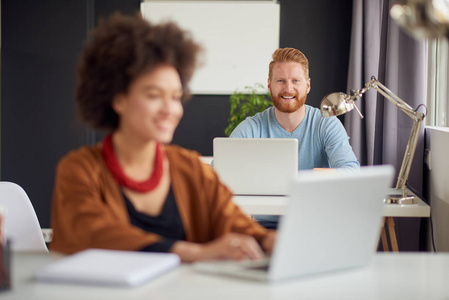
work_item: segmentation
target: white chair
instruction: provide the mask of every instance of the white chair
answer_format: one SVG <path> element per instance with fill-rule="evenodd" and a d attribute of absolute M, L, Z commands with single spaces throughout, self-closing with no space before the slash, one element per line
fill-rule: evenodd
<path fill-rule="evenodd" d="M 3 209 L 4 231 L 5 236 L 12 241 L 11 247 L 13 251 L 48 251 L 37 216 L 30 200 L 25 191 L 17 184 L 9 182 L 0 182 L 0 206 Z"/>

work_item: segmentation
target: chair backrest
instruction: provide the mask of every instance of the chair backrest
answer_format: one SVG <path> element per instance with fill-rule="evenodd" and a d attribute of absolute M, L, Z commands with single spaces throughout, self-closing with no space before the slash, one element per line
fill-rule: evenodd
<path fill-rule="evenodd" d="M 26 193 L 19 185 L 11 182 L 0 182 L 0 205 L 4 211 L 4 224 L 5 236 L 12 241 L 11 247 L 13 251 L 48 251 L 37 216 L 31 202 Z"/>

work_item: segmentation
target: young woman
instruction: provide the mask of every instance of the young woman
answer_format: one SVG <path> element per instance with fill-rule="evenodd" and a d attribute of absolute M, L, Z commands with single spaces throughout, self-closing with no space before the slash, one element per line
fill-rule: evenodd
<path fill-rule="evenodd" d="M 133 17 L 116 14 L 104 21 L 92 32 L 92 39 L 85 47 L 80 59 L 78 71 L 77 102 L 80 115 L 92 128 L 109 132 L 101 143 L 72 151 L 61 160 L 57 167 L 52 210 L 53 239 L 50 249 L 66 253 L 72 253 L 89 248 L 98 248 L 143 251 L 170 252 L 178 254 L 184 262 L 211 259 L 255 259 L 263 257 L 263 251 L 271 251 L 275 236 L 274 231 L 268 231 L 244 214 L 232 201 L 232 192 L 220 182 L 212 168 L 200 162 L 197 153 L 169 144 L 183 113 L 182 101 L 189 96 L 188 83 L 197 64 L 200 47 L 183 31 L 173 23 L 153 25 L 137 16 Z"/>

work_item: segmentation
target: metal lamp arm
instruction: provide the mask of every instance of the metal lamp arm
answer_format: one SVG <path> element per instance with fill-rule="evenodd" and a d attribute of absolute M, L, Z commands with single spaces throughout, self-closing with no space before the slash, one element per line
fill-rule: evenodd
<path fill-rule="evenodd" d="M 366 85 L 365 91 L 363 93 L 368 89 L 373 88 L 376 90 L 397 107 L 413 119 L 414 123 L 412 129 L 406 148 L 405 153 L 401 167 L 398 176 L 398 180 L 396 185 L 396 189 L 401 189 L 403 193 L 403 198 L 407 197 L 406 184 L 410 171 L 412 162 L 416 148 L 419 136 L 419 130 L 421 126 L 424 116 L 424 114 L 420 113 L 415 110 L 409 105 L 397 96 L 381 83 L 373 76 L 370 81 Z"/>
<path fill-rule="evenodd" d="M 367 89 L 368 88 L 374 88 L 388 100 L 391 102 L 405 113 L 411 117 L 416 118 L 419 113 L 418 113 L 409 105 L 397 96 L 381 83 L 373 76 L 371 79 L 371 81 L 366 84 Z"/>

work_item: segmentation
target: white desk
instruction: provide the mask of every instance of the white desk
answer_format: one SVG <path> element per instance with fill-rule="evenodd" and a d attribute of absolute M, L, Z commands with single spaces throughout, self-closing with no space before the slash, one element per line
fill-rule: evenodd
<path fill-rule="evenodd" d="M 200 300 L 204 299 L 225 300 L 234 299 L 257 300 L 280 299 L 284 300 L 293 299 L 384 299 L 449 299 L 449 287 L 447 283 L 449 276 L 449 254 L 411 253 L 377 253 L 369 267 L 309 277 L 304 277 L 284 282 L 269 284 L 225 277 L 200 274 L 195 271 L 188 265 L 184 265 L 179 268 L 137 288 L 119 288 L 54 284 L 36 282 L 32 275 L 35 269 L 50 262 L 56 258 L 48 254 L 15 254 L 13 258 L 13 290 L 0 292 L 0 299 L 25 300 L 23 299 L 61 300 L 80 299 L 84 300 L 145 299 L 172 300 L 189 299 Z"/>
<path fill-rule="evenodd" d="M 248 215 L 283 215 L 287 202 L 288 198 L 280 196 L 270 196 L 260 195 L 258 196 L 234 196 L 234 200 Z M 430 207 L 418 197 L 418 203 L 409 205 L 385 204 L 384 217 L 430 217 Z M 201 156 L 200 159 L 203 163 L 209 164 L 213 161 L 213 156 Z M 398 193 L 393 187 L 389 192 L 392 194 Z"/>
<path fill-rule="evenodd" d="M 234 196 L 234 202 L 242 208 L 247 213 L 251 215 L 283 215 L 289 198 L 285 196 Z M 385 204 L 384 217 L 430 217 L 430 206 L 420 199 L 418 199 L 418 203 L 416 204 L 399 205 L 395 204 Z"/>

